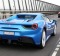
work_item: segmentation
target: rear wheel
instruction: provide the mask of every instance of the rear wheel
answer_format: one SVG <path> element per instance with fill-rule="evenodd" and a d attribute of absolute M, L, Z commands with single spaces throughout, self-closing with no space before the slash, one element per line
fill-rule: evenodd
<path fill-rule="evenodd" d="M 41 43 L 40 45 L 42 49 L 43 47 L 44 49 L 46 42 L 46 33 L 44 29 L 42 33 Z"/>
<path fill-rule="evenodd" d="M 55 24 L 53 34 L 51 35 L 55 36 L 56 34 L 56 26 Z"/>
<path fill-rule="evenodd" d="M 45 30 L 43 30 L 42 35 L 40 46 L 39 44 L 38 47 L 39 48 L 43 49 L 45 47 L 46 41 L 46 34 Z"/>

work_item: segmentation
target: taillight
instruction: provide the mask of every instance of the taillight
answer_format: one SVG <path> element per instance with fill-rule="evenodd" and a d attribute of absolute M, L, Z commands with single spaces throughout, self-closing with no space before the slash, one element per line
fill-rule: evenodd
<path fill-rule="evenodd" d="M 32 29 L 34 29 L 34 30 L 38 28 L 38 24 L 36 23 L 32 25 Z"/>

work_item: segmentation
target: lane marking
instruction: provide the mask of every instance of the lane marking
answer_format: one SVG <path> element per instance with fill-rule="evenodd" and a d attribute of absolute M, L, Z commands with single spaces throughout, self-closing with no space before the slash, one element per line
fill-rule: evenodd
<path fill-rule="evenodd" d="M 57 52 L 55 50 L 52 55 L 52 56 L 56 56 Z"/>
<path fill-rule="evenodd" d="M 59 49 L 58 46 L 55 50 L 56 51 L 60 50 Z"/>
<path fill-rule="evenodd" d="M 60 47 L 60 37 L 58 41 L 57 43 L 58 43 L 52 55 L 52 56 L 56 56 L 58 51 L 59 51 Z"/>
<path fill-rule="evenodd" d="M 60 45 L 60 42 L 59 43 Z"/>
<path fill-rule="evenodd" d="M 60 45 L 57 45 L 57 47 L 60 47 Z"/>

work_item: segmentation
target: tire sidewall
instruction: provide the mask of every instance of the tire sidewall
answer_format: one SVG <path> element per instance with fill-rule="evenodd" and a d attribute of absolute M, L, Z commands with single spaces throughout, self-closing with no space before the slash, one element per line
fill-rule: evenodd
<path fill-rule="evenodd" d="M 42 32 L 41 42 L 40 47 L 43 48 L 45 47 L 46 43 L 46 33 L 44 29 Z M 45 45 L 43 45 L 43 42 L 42 44 L 43 40 L 42 42 L 43 36 L 43 31 L 45 34 Z"/>
<path fill-rule="evenodd" d="M 57 32 L 56 31 L 56 26 L 55 24 L 53 33 L 55 36 Z"/>

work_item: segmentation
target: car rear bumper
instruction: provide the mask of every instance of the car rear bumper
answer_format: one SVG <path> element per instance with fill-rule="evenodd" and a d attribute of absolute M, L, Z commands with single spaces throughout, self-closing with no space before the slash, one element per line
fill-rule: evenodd
<path fill-rule="evenodd" d="M 37 43 L 37 39 L 35 39 L 35 37 L 22 36 L 18 37 L 19 36 L 12 36 L 0 35 L 0 39 L 5 40 L 17 41 L 17 42 L 25 44 L 29 44 L 40 45 Z M 39 42 L 40 44 L 40 39 Z"/>
<path fill-rule="evenodd" d="M 40 43 L 42 32 L 41 30 L 37 30 L 35 31 L 23 31 L 25 32 L 21 31 L 23 32 L 19 31 L 14 31 L 14 35 L 7 35 L 3 33 L 6 31 L 0 31 L 0 38 L 2 39 L 13 40 L 17 40 L 24 43 L 32 43 L 36 45 L 39 45 Z M 9 30 L 8 32 L 10 32 Z"/>
<path fill-rule="evenodd" d="M 19 42 L 17 43 L 21 43 L 26 44 L 24 43 L 29 44 L 35 44 L 35 43 L 33 39 L 34 38 L 23 36 L 18 37 L 16 36 L 12 36 L 14 37 L 8 36 L 4 36 L 0 35 L 0 39 L 4 40 L 8 40 L 9 42 L 9 40 Z"/>

